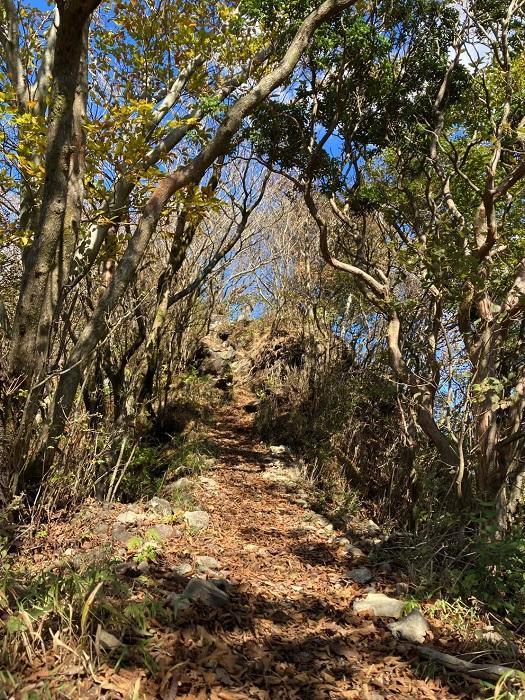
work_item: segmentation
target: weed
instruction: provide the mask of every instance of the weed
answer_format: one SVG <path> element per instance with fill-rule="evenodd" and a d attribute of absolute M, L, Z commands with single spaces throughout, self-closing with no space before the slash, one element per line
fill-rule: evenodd
<path fill-rule="evenodd" d="M 128 541 L 127 546 L 128 550 L 134 553 L 133 560 L 138 563 L 145 562 L 154 562 L 158 560 L 159 553 L 162 548 L 161 539 L 158 534 L 154 529 L 151 529 L 147 532 L 145 540 L 138 536 L 133 537 Z"/>

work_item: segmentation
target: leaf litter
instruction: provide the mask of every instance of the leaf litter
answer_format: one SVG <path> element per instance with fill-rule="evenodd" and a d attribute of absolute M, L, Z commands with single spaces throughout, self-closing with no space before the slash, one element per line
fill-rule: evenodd
<path fill-rule="evenodd" d="M 160 608 L 169 609 L 168 595 L 181 595 L 192 575 L 182 576 L 173 570 L 198 556 L 212 556 L 222 563 L 220 576 L 232 583 L 228 604 L 218 609 L 197 603 L 178 607 L 176 616 L 152 614 L 140 638 L 128 639 L 124 630 L 104 628 L 98 623 L 99 636 L 111 640 L 112 654 L 98 653 L 92 662 L 85 652 L 46 644 L 26 665 L 13 671 L 17 687 L 9 697 L 45 697 L 129 699 L 264 700 L 383 699 L 438 699 L 479 697 L 479 684 L 470 680 L 445 676 L 430 677 L 409 646 L 392 638 L 384 620 L 352 612 L 352 601 L 364 595 L 365 587 L 344 578 L 351 562 L 325 527 L 305 526 L 305 507 L 294 501 L 293 489 L 285 480 L 268 478 L 268 450 L 252 433 L 250 416 L 230 407 L 209 432 L 219 454 L 212 476 L 197 483 L 199 501 L 210 517 L 210 528 L 197 532 L 178 525 L 163 544 L 161 556 L 148 565 L 148 575 L 136 577 L 132 565 L 124 564 L 120 574 L 130 582 L 128 603 L 138 605 L 151 596 Z M 80 569 L 111 557 L 130 562 L 130 552 L 123 543 L 112 538 L 111 529 L 117 522 L 131 521 L 130 526 L 139 534 L 152 525 L 151 518 L 123 518 L 126 507 L 120 504 L 107 505 L 90 500 L 76 513 L 61 513 L 50 522 L 45 535 L 23 560 L 35 572 L 59 570 L 61 566 Z M 135 653 L 137 644 L 145 653 Z"/>

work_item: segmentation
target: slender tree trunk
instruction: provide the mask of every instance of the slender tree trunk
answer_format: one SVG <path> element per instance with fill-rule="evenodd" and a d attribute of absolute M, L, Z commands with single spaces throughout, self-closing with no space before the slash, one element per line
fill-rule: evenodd
<path fill-rule="evenodd" d="M 60 22 L 57 33 L 52 79 L 52 91 L 45 159 L 45 177 L 36 235 L 26 259 L 26 264 L 13 325 L 13 336 L 9 363 L 11 377 L 21 377 L 24 386 L 29 387 L 32 377 L 39 374 L 49 344 L 49 323 L 42 320 L 42 311 L 50 276 L 56 264 L 57 249 L 62 241 L 68 208 L 71 162 L 72 153 L 81 146 L 72 142 L 75 104 L 84 50 L 85 27 L 91 12 L 99 1 L 93 0 L 89 2 L 59 4 Z"/>

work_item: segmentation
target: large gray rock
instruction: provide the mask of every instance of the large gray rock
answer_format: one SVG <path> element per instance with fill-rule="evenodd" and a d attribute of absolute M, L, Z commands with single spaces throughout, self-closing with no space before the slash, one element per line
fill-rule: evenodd
<path fill-rule="evenodd" d="M 172 514 L 173 510 L 171 503 L 166 499 L 155 496 L 146 503 L 146 508 L 157 515 L 164 517 Z"/>
<path fill-rule="evenodd" d="M 209 514 L 205 511 L 188 511 L 184 513 L 184 520 L 189 527 L 194 529 L 198 531 L 204 530 L 208 528 L 210 520 Z"/>
<path fill-rule="evenodd" d="M 419 609 L 413 609 L 408 615 L 397 621 L 389 624 L 387 626 L 395 638 L 401 638 L 409 642 L 420 644 L 424 643 L 426 637 L 430 630 L 429 624 L 421 613 Z"/>
<path fill-rule="evenodd" d="M 370 592 L 364 597 L 354 601 L 353 606 L 354 612 L 362 612 L 370 610 L 375 615 L 379 617 L 390 617 L 398 619 L 402 616 L 404 605 L 403 601 L 391 598 L 381 593 L 374 593 Z"/>
<path fill-rule="evenodd" d="M 227 594 L 212 582 L 204 579 L 194 578 L 189 581 L 183 593 L 183 597 L 193 602 L 198 602 L 210 607 L 217 608 L 225 606 L 229 603 L 229 598 Z"/>

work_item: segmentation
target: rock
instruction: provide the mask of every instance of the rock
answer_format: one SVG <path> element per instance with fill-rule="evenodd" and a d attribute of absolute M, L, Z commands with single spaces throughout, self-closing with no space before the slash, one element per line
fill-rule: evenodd
<path fill-rule="evenodd" d="M 121 525 L 116 525 L 112 531 L 112 538 L 126 545 L 135 535 L 131 533 L 127 530 Z"/>
<path fill-rule="evenodd" d="M 170 593 L 166 601 L 172 606 L 175 618 L 181 612 L 191 607 L 191 601 L 182 594 Z"/>
<path fill-rule="evenodd" d="M 178 565 L 177 565 L 172 568 L 172 571 L 180 576 L 186 576 L 192 572 L 193 568 L 191 564 L 189 563 L 182 563 Z"/>
<path fill-rule="evenodd" d="M 108 523 L 104 522 L 100 522 L 93 525 L 93 533 L 97 535 L 101 535 L 106 534 L 109 532 L 110 527 Z"/>
<path fill-rule="evenodd" d="M 282 445 L 273 445 L 269 447 L 269 450 L 272 456 L 282 456 L 287 455 L 289 454 L 289 450 L 286 446 Z"/>
<path fill-rule="evenodd" d="M 205 487 L 209 489 L 214 490 L 218 488 L 218 484 L 216 480 L 210 477 L 200 476 L 199 479 L 199 483 Z"/>
<path fill-rule="evenodd" d="M 198 571 L 202 573 L 206 573 L 207 571 L 220 569 L 220 564 L 214 557 L 208 556 L 202 555 L 204 556 L 198 556 L 195 558 Z"/>
<path fill-rule="evenodd" d="M 105 630 L 99 625 L 97 629 L 96 637 L 96 641 L 100 647 L 110 651 L 114 650 L 122 645 L 122 643 L 117 637 L 110 633 Z"/>
<path fill-rule="evenodd" d="M 165 516 L 172 514 L 173 510 L 171 504 L 168 500 L 155 496 L 149 500 L 146 504 L 146 508 L 150 511 L 154 512 L 156 515 Z"/>
<path fill-rule="evenodd" d="M 385 574 L 390 574 L 392 571 L 392 565 L 390 562 L 386 561 L 384 562 L 380 562 L 377 566 L 378 569 L 380 573 Z"/>
<path fill-rule="evenodd" d="M 317 516 L 317 521 L 320 526 L 329 531 L 333 531 L 333 525 L 326 517 L 322 516 Z"/>
<path fill-rule="evenodd" d="M 146 518 L 145 514 L 139 513 L 132 511 L 126 511 L 121 513 L 120 513 L 116 519 L 117 522 L 125 524 L 134 524 L 143 520 Z"/>
<path fill-rule="evenodd" d="M 199 531 L 204 530 L 208 528 L 210 519 L 209 514 L 205 511 L 188 511 L 184 513 L 184 519 L 188 527 L 195 529 Z"/>
<path fill-rule="evenodd" d="M 193 488 L 193 483 L 190 478 L 185 477 L 181 477 L 174 482 L 171 486 L 171 492 L 183 491 L 187 491 Z"/>
<path fill-rule="evenodd" d="M 358 613 L 370 610 L 378 617 L 390 617 L 399 619 L 402 615 L 404 605 L 403 601 L 392 598 L 380 593 L 368 593 L 365 597 L 354 601 L 353 606 L 353 610 Z"/>
<path fill-rule="evenodd" d="M 176 530 L 173 526 L 166 524 L 160 524 L 151 528 L 147 531 L 146 536 L 148 538 L 162 540 L 160 541 L 166 540 L 170 538 L 175 534 Z"/>
<path fill-rule="evenodd" d="M 146 575 L 148 574 L 150 570 L 149 563 L 146 561 L 142 561 L 137 564 L 137 571 L 138 571 L 142 574 Z"/>
<path fill-rule="evenodd" d="M 69 557 L 74 555 L 75 554 L 75 550 L 73 548 L 69 548 L 64 551 L 64 556 L 68 556 Z"/>
<path fill-rule="evenodd" d="M 197 578 L 193 578 L 188 583 L 183 593 L 183 597 L 194 602 L 199 602 L 209 607 L 217 608 L 225 606 L 229 603 L 229 599 L 228 595 L 212 582 L 207 580 Z"/>
<path fill-rule="evenodd" d="M 372 580 L 373 576 L 372 572 L 366 567 L 358 567 L 347 572 L 344 576 L 345 579 L 348 579 L 360 584 L 364 585 Z"/>
<path fill-rule="evenodd" d="M 224 578 L 213 578 L 208 580 L 214 585 L 227 594 L 231 594 L 233 592 L 234 588 L 231 582 Z"/>
<path fill-rule="evenodd" d="M 360 539 L 359 543 L 366 548 L 371 549 L 372 549 L 383 543 L 383 539 L 379 537 L 372 538 L 368 537 L 367 537 Z"/>
<path fill-rule="evenodd" d="M 378 535 L 382 532 L 380 526 L 376 524 L 373 520 L 369 519 L 365 523 L 362 531 L 366 534 L 370 536 Z"/>
<path fill-rule="evenodd" d="M 346 547 L 351 544 L 349 540 L 345 537 L 339 536 L 335 536 L 331 541 L 338 546 L 347 548 Z"/>
<path fill-rule="evenodd" d="M 344 545 L 344 549 L 346 554 L 353 560 L 357 561 L 365 558 L 365 554 L 359 547 L 349 544 L 351 545 Z"/>
<path fill-rule="evenodd" d="M 426 635 L 430 633 L 430 626 L 422 614 L 419 609 L 413 609 L 408 615 L 397 621 L 389 624 L 387 626 L 395 638 L 401 638 L 409 642 L 420 644 L 424 643 Z"/>
<path fill-rule="evenodd" d="M 409 587 L 408 583 L 404 582 L 398 582 L 395 587 L 396 595 L 400 596 L 402 595 L 406 595 L 409 591 Z"/>

